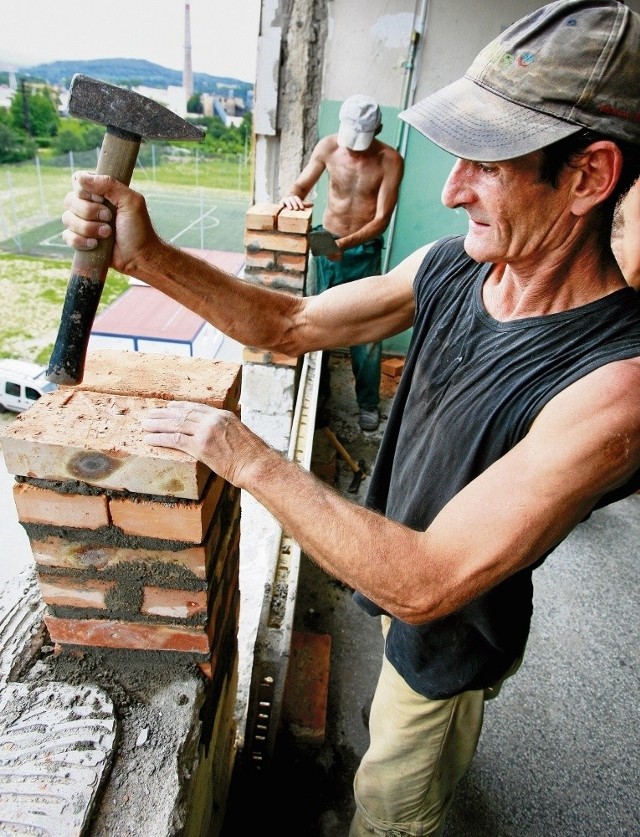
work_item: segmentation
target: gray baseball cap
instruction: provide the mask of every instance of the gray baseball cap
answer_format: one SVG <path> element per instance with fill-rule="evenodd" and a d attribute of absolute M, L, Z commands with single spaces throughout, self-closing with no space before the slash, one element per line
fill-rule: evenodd
<path fill-rule="evenodd" d="M 481 51 L 462 78 L 428 96 L 398 115 L 436 144 L 457 157 L 477 161 L 496 161 L 510 159 L 534 151 L 586 128 L 616 139 L 640 144 L 640 16 L 616 0 L 561 0 L 541 7 L 513 24 Z"/>

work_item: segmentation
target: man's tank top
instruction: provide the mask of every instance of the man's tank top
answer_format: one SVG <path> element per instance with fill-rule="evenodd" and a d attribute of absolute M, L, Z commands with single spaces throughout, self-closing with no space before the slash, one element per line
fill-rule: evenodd
<path fill-rule="evenodd" d="M 369 486 L 366 505 L 413 529 L 424 530 L 453 496 L 521 440 L 544 405 L 566 387 L 603 364 L 640 355 L 640 297 L 629 287 L 578 308 L 543 316 L 500 322 L 488 315 L 482 301 L 482 286 L 493 265 L 476 263 L 464 252 L 462 236 L 445 238 L 429 250 L 415 279 L 416 315 L 402 378 L 397 390 Z M 385 654 L 412 689 L 430 698 L 443 698 L 468 689 L 486 688 L 498 680 L 523 653 L 529 631 L 533 597 L 532 570 L 543 562 L 545 555 L 535 565 L 518 572 L 452 615 L 414 627 L 394 618 L 387 637 Z M 637 473 L 626 485 L 600 500 L 599 508 L 640 488 Z M 354 599 L 373 616 L 384 611 L 357 591 Z"/>

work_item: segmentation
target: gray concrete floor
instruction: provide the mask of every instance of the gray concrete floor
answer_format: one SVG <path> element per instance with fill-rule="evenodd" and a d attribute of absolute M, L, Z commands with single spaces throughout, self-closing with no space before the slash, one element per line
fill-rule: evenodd
<path fill-rule="evenodd" d="M 534 618 L 525 663 L 495 701 L 487 703 L 484 727 L 476 758 L 454 797 L 443 837 L 563 837 L 640 835 L 640 750 L 638 736 L 640 713 L 637 553 L 640 548 L 640 495 L 634 495 L 599 512 L 578 527 L 535 574 Z M 326 737 L 322 744 L 302 744 L 282 728 L 271 767 L 263 781 L 264 796 L 253 800 L 236 787 L 242 813 L 232 804 L 233 817 L 227 833 L 235 834 L 242 825 L 271 822 L 279 833 L 311 837 L 346 837 L 353 808 L 351 785 L 354 772 L 368 742 L 367 715 L 380 664 L 382 646 L 378 621 L 367 616 L 352 603 L 350 592 L 303 557 L 295 615 L 295 629 L 330 634 L 332 646 Z M 375 433 L 363 434 L 358 427 L 348 359 L 334 354 L 330 425 L 352 456 L 372 465 L 384 424 Z M 338 487 L 348 498 L 361 503 L 368 484 L 366 479 L 357 495 L 347 493 L 353 473 L 340 461 Z M 393 396 L 387 393 L 382 406 L 385 413 Z M 247 833 L 263 833 L 259 826 Z"/>

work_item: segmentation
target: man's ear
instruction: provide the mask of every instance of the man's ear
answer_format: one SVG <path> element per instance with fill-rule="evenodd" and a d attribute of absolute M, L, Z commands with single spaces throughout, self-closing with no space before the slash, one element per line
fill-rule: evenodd
<path fill-rule="evenodd" d="M 577 161 L 572 164 L 573 193 L 572 208 L 574 214 L 581 216 L 586 214 L 609 197 L 617 184 L 622 168 L 623 160 L 622 153 L 614 141 L 602 140 L 593 143 L 586 148 Z"/>

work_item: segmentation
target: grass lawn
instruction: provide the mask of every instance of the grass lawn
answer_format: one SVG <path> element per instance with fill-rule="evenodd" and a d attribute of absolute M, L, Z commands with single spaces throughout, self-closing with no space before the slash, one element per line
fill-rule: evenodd
<path fill-rule="evenodd" d="M 71 268 L 71 261 L 44 259 L 4 254 L 0 253 L 0 293 L 2 317 L 0 321 L 0 358 L 12 357 L 47 365 L 56 338 Z M 108 305 L 128 287 L 128 278 L 109 270 L 98 311 L 102 311 Z"/>

